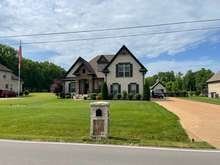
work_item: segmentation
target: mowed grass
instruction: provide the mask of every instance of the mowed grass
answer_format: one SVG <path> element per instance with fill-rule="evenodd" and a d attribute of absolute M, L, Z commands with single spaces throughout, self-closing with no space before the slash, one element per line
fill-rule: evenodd
<path fill-rule="evenodd" d="M 40 141 L 59 141 L 72 142 L 95 143 L 122 144 L 132 145 L 155 146 L 183 147 L 198 148 L 211 148 L 211 146 L 204 142 L 191 142 L 179 122 L 176 116 L 155 103 L 144 101 L 110 101 L 110 136 L 108 139 L 99 141 L 91 140 L 89 136 L 90 122 L 90 109 L 89 105 L 90 101 L 75 101 L 71 99 L 58 99 L 53 94 L 45 93 L 34 93 L 27 97 L 19 99 L 0 100 L 0 138 L 5 139 L 35 140 Z"/>
<path fill-rule="evenodd" d="M 217 99 L 207 97 L 197 96 L 192 96 L 184 98 L 187 99 L 195 101 L 206 102 L 207 103 L 220 105 L 220 99 L 218 98 L 219 99 L 215 98 Z"/>

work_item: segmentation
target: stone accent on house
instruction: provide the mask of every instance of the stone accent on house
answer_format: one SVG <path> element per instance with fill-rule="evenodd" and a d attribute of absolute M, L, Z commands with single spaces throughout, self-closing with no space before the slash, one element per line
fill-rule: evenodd
<path fill-rule="evenodd" d="M 91 109 L 90 116 L 91 114 L 90 125 L 90 136 L 93 138 L 99 139 L 100 138 L 107 138 L 109 135 L 109 108 L 110 104 L 107 102 L 94 102 L 90 104 Z"/>
<path fill-rule="evenodd" d="M 128 85 L 131 83 L 135 83 L 139 85 L 139 93 L 142 94 L 143 94 L 144 77 L 144 73 L 142 72 L 140 72 L 140 66 L 134 59 L 131 55 L 127 54 L 122 54 L 124 55 L 118 55 L 117 57 L 111 64 L 108 68 L 109 72 L 107 75 L 106 80 L 109 91 L 110 94 L 111 89 L 110 89 L 112 84 L 116 83 L 120 84 L 121 88 L 121 93 L 124 91 L 128 92 Z M 133 70 L 132 77 L 116 77 L 116 65 L 119 63 L 130 63 L 132 64 Z"/>
<path fill-rule="evenodd" d="M 122 46 L 120 50 L 114 55 L 98 55 L 88 62 L 80 57 L 76 61 L 68 71 L 66 75 L 65 79 L 63 79 L 64 83 L 64 92 L 67 93 L 78 94 L 97 93 L 101 92 L 101 87 L 103 82 L 106 81 L 109 90 L 109 94 L 112 93 L 111 88 L 112 84 L 117 83 L 120 87 L 120 94 L 124 91 L 129 93 L 129 89 L 138 89 L 134 92 L 143 95 L 144 76 L 147 70 L 136 58 L 128 49 L 126 46 Z M 122 77 L 116 76 L 116 68 L 118 63 L 125 63 L 129 64 L 132 69 L 132 75 Z"/>

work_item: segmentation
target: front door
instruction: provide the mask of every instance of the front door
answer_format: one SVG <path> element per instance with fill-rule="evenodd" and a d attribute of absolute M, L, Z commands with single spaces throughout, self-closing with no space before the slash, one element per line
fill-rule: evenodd
<path fill-rule="evenodd" d="M 86 79 L 82 79 L 84 80 L 79 80 L 79 94 L 87 94 L 89 89 L 89 81 Z"/>

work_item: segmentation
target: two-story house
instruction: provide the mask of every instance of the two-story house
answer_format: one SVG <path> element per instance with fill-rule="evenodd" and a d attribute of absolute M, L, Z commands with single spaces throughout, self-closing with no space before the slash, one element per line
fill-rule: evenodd
<path fill-rule="evenodd" d="M 78 58 L 68 71 L 64 80 L 64 92 L 66 93 L 85 94 L 95 92 L 100 92 L 101 88 L 103 82 L 106 81 L 108 87 L 109 93 L 113 94 L 122 93 L 124 90 L 128 93 L 136 93 L 143 94 L 144 78 L 147 70 L 133 54 L 129 50 L 126 46 L 122 46 L 118 52 L 114 55 L 98 55 L 88 62 L 80 57 Z"/>
<path fill-rule="evenodd" d="M 5 66 L 1 64 L 0 65 L 0 90 L 3 90 L 12 91 L 16 93 L 18 92 L 18 78 L 10 69 Z M 23 82 L 21 82 L 21 86 L 20 88 L 22 92 L 22 86 Z"/>

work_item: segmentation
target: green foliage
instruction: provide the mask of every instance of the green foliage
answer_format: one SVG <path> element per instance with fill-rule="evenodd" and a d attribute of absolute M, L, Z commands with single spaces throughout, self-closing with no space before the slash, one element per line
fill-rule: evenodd
<path fill-rule="evenodd" d="M 102 93 L 98 93 L 96 96 L 96 100 L 102 100 L 103 98 L 102 97 Z"/>
<path fill-rule="evenodd" d="M 143 92 L 143 100 L 150 100 L 150 88 L 149 84 L 147 80 L 145 80 Z"/>
<path fill-rule="evenodd" d="M 24 82 L 24 88 L 33 91 L 49 91 L 51 85 L 53 81 L 53 80 L 63 78 L 65 73 L 65 70 L 58 66 L 52 63 L 48 62 L 37 62 L 23 58 L 22 60 L 21 73 L 21 77 Z M 18 59 L 17 52 L 14 48 L 0 44 L 0 63 L 4 65 L 13 71 L 13 73 L 17 75 L 18 71 Z"/>
<path fill-rule="evenodd" d="M 91 100 L 96 100 L 96 98 L 97 94 L 95 93 L 91 93 L 90 92 L 89 97 Z"/>
<path fill-rule="evenodd" d="M 128 95 L 128 99 L 131 100 L 134 98 L 134 94 L 133 93 L 129 93 Z"/>
<path fill-rule="evenodd" d="M 24 93 L 25 96 L 28 96 L 29 94 L 29 90 L 25 90 Z"/>
<path fill-rule="evenodd" d="M 108 100 L 108 89 L 107 84 L 105 81 L 102 85 L 101 92 L 102 99 L 107 100 Z"/>
<path fill-rule="evenodd" d="M 191 70 L 190 70 L 184 75 L 181 73 L 180 72 L 175 75 L 173 71 L 169 72 L 160 72 L 157 74 L 147 78 L 146 79 L 149 83 L 151 87 L 156 81 L 158 78 L 164 84 L 167 90 L 167 92 L 172 93 L 177 93 L 177 92 L 181 95 L 182 91 L 193 91 L 193 92 L 194 95 L 199 94 L 203 94 L 203 95 L 207 94 L 207 85 L 206 81 L 213 75 L 213 72 L 211 70 L 202 68 L 201 70 L 194 72 Z"/>
<path fill-rule="evenodd" d="M 120 100 L 122 96 L 119 92 L 117 95 L 117 99 Z"/>
<path fill-rule="evenodd" d="M 127 91 L 123 91 L 122 93 L 122 97 L 125 101 L 127 99 L 128 95 Z"/>
<path fill-rule="evenodd" d="M 42 93 L 31 93 L 30 97 L 26 97 L 22 99 L 5 100 L 0 102 L 0 128 L 1 132 L 0 137 L 2 139 L 10 139 L 50 141 L 80 142 L 84 143 L 87 142 L 91 142 L 89 136 L 90 112 L 89 105 L 90 101 L 85 100 L 79 101 L 72 101 L 72 99 L 67 99 L 59 100 L 54 94 Z M 211 147 L 204 143 L 191 143 L 180 123 L 178 118 L 174 114 L 169 112 L 164 108 L 153 102 L 139 101 L 111 101 L 110 117 L 110 137 L 105 140 L 101 140 L 97 142 L 100 143 L 138 145 L 147 145 L 185 147 Z M 92 141 L 94 143 L 98 141 Z"/>
<path fill-rule="evenodd" d="M 141 94 L 136 94 L 135 96 L 136 100 L 141 100 Z"/>

